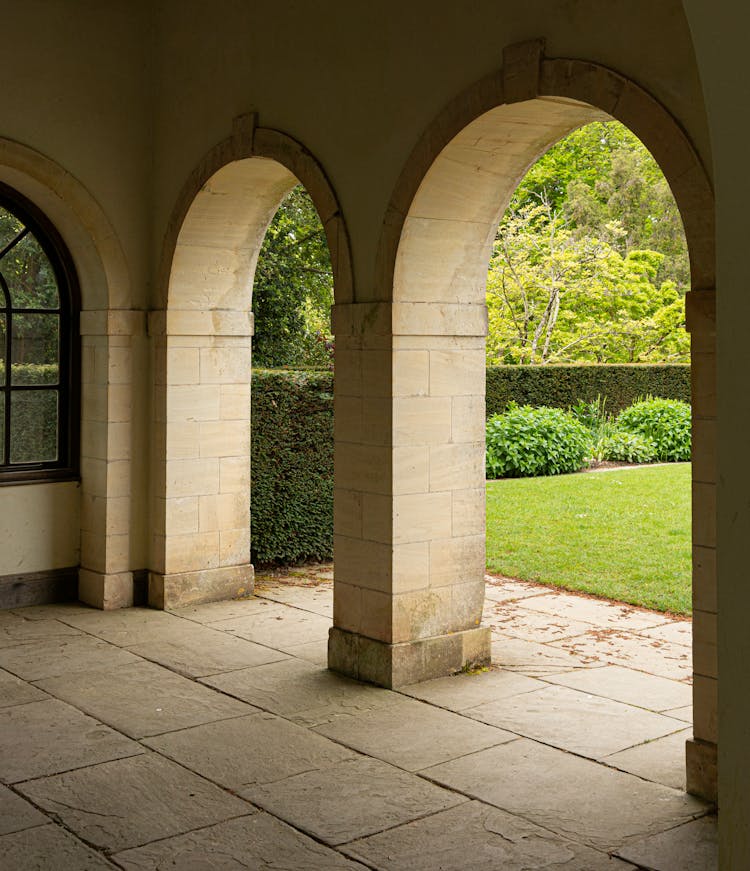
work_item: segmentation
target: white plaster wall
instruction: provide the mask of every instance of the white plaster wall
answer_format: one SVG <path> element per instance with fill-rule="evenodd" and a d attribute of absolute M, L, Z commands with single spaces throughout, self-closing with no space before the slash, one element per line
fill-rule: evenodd
<path fill-rule="evenodd" d="M 0 487 L 0 576 L 42 571 L 78 566 L 80 553 L 80 485 L 75 482 L 55 483 Z"/>

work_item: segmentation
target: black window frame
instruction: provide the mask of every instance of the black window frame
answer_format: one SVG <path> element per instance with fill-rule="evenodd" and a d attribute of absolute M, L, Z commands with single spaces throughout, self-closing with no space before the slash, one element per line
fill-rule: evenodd
<path fill-rule="evenodd" d="M 5 396 L 4 444 L 0 446 L 0 486 L 76 480 L 80 479 L 81 349 L 79 320 L 81 307 L 79 283 L 71 255 L 60 234 L 46 215 L 33 203 L 13 188 L 0 181 L 0 206 L 16 217 L 35 238 L 50 262 L 56 279 L 59 297 L 59 372 L 57 385 L 41 385 L 46 389 L 53 389 L 58 391 L 57 422 L 57 460 L 10 464 L 10 439 L 11 393 L 28 387 L 12 385 L 10 368 L 12 335 L 6 318 L 6 347 L 0 346 L 0 354 L 5 355 L 6 370 L 5 383 L 0 385 L 0 393 Z M 0 314 L 35 313 L 35 309 L 14 308 L 4 278 L 0 277 Z"/>

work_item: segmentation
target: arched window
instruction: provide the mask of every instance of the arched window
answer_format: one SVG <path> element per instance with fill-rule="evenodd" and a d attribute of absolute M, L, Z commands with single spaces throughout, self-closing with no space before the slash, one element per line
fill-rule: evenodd
<path fill-rule="evenodd" d="M 44 215 L 22 196 L 7 186 L 0 184 L 0 484 L 67 478 L 77 475 L 79 406 L 78 291 L 71 259 L 59 235 Z"/>

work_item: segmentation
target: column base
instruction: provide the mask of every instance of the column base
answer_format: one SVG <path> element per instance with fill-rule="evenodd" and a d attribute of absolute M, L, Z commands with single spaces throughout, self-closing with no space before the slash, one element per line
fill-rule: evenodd
<path fill-rule="evenodd" d="M 254 569 L 252 564 L 241 565 L 181 573 L 164 574 L 149 572 L 148 581 L 148 605 L 154 608 L 166 610 L 194 604 L 225 600 L 252 595 L 254 588 Z"/>
<path fill-rule="evenodd" d="M 334 627 L 330 628 L 328 646 L 328 668 L 356 679 L 392 689 L 456 673 L 464 669 L 489 665 L 491 658 L 490 629 L 483 627 L 403 643 L 389 644 Z"/>
<path fill-rule="evenodd" d="M 718 799 L 717 766 L 717 744 L 689 738 L 686 742 L 686 788 L 687 792 L 712 802 L 716 803 Z"/>
<path fill-rule="evenodd" d="M 80 568 L 78 579 L 78 599 L 84 603 L 103 610 L 113 610 L 123 608 L 132 607 L 134 602 L 134 581 L 132 572 L 126 572 L 106 574 Z"/>

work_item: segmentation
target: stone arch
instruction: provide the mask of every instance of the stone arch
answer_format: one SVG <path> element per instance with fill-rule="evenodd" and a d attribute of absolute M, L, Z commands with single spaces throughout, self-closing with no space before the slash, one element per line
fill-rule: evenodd
<path fill-rule="evenodd" d="M 716 781 L 715 534 L 715 293 L 714 202 L 710 180 L 694 148 L 674 117 L 643 89 L 617 72 L 581 60 L 545 58 L 542 40 L 507 47 L 502 70 L 483 79 L 453 100 L 427 129 L 405 164 L 387 208 L 376 263 L 375 298 L 371 303 L 336 307 L 336 339 L 379 335 L 388 352 L 394 458 L 388 482 L 373 493 L 342 493 L 342 499 L 366 501 L 385 488 L 391 493 L 389 619 L 364 633 L 365 617 L 347 621 L 340 606 L 334 632 L 344 640 L 332 649 L 334 667 L 379 681 L 366 671 L 365 656 L 354 668 L 345 660 L 355 632 L 374 640 L 391 656 L 404 656 L 405 641 L 425 648 L 428 635 L 438 648 L 437 638 L 464 634 L 464 652 L 449 665 L 454 670 L 465 664 L 467 645 L 479 661 L 489 658 L 489 640 L 470 635 L 481 621 L 484 559 L 484 339 L 486 332 L 485 281 L 491 247 L 500 218 L 525 171 L 554 141 L 589 121 L 616 117 L 641 139 L 664 171 L 682 216 L 690 252 L 692 288 L 687 299 L 687 322 L 692 335 L 694 442 L 693 479 L 695 740 L 688 743 L 688 789 L 715 798 Z M 357 590 L 363 604 L 371 595 L 349 561 L 337 555 L 337 576 Z M 430 631 L 409 616 L 420 608 L 430 614 Z M 339 584 L 337 596 L 355 598 L 351 588 Z M 396 463 L 397 452 L 410 459 L 403 466 Z M 372 642 L 360 639 L 356 643 L 362 651 Z M 398 548 L 404 549 L 403 565 L 399 565 Z M 392 579 L 407 578 L 401 588 Z M 385 680 L 397 682 L 391 671 Z"/>
<path fill-rule="evenodd" d="M 161 309 L 150 314 L 149 330 L 155 342 L 156 368 L 155 398 L 156 436 L 152 508 L 154 527 L 149 593 L 150 603 L 164 607 L 181 602 L 225 598 L 251 586 L 249 493 L 251 335 L 253 331 L 251 308 L 252 283 L 258 256 L 267 227 L 285 195 L 298 183 L 303 184 L 314 202 L 326 232 L 333 268 L 336 300 L 351 300 L 353 287 L 348 235 L 336 197 L 319 163 L 302 145 L 279 131 L 256 126 L 254 114 L 235 119 L 232 135 L 209 151 L 189 177 L 179 197 L 166 233 L 158 284 Z"/>
<path fill-rule="evenodd" d="M 68 484 L 57 485 L 46 495 L 55 501 L 54 513 L 60 518 L 80 516 L 80 549 L 79 598 L 101 608 L 133 603 L 133 584 L 130 557 L 131 525 L 131 462 L 133 358 L 132 345 L 145 331 L 145 313 L 132 310 L 131 281 L 126 261 L 116 234 L 99 203 L 73 175 L 45 155 L 12 140 L 0 139 L 0 179 L 26 196 L 49 217 L 66 244 L 76 267 L 82 306 L 80 321 L 82 362 L 80 490 L 68 499 L 63 498 Z M 116 369 L 118 378 L 109 377 Z"/>

